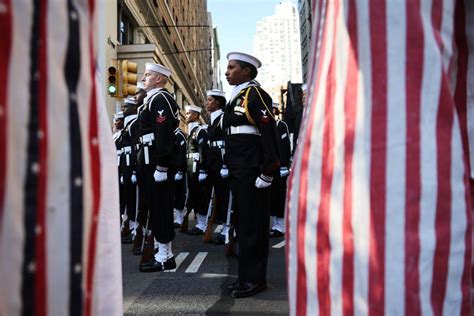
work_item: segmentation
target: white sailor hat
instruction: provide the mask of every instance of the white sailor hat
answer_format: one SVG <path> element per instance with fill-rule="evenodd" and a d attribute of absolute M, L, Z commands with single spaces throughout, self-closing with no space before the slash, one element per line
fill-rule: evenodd
<path fill-rule="evenodd" d="M 226 98 L 225 97 L 225 92 L 217 89 L 213 89 L 211 90 L 207 90 L 207 96 L 217 96 Z"/>
<path fill-rule="evenodd" d="M 137 91 L 136 89 L 137 93 L 139 90 L 145 90 L 144 85 L 144 83 L 140 81 L 141 82 L 137 82 Z"/>
<path fill-rule="evenodd" d="M 124 115 L 122 111 L 120 111 L 114 114 L 114 119 L 116 120 L 125 118 L 124 117 Z"/>
<path fill-rule="evenodd" d="M 185 106 L 185 110 L 186 112 L 193 111 L 199 113 L 201 113 L 202 109 L 201 107 L 194 105 L 187 105 Z"/>
<path fill-rule="evenodd" d="M 301 88 L 303 92 L 306 91 L 307 91 L 307 84 L 305 83 L 303 84 L 302 84 Z"/>
<path fill-rule="evenodd" d="M 256 68 L 260 68 L 262 65 L 261 61 L 255 57 L 245 53 L 237 52 L 231 52 L 227 54 L 227 58 L 229 61 L 232 60 L 237 60 L 241 61 L 246 62 L 252 65 Z"/>
<path fill-rule="evenodd" d="M 129 97 L 124 99 L 124 104 L 127 105 L 136 105 L 136 102 L 134 98 L 133 97 Z"/>
<path fill-rule="evenodd" d="M 279 107 L 279 103 L 275 102 L 272 102 L 272 107 L 274 108 L 278 108 Z"/>
<path fill-rule="evenodd" d="M 145 71 L 153 71 L 161 74 L 167 77 L 169 77 L 171 74 L 171 70 L 162 65 L 154 63 L 146 63 Z"/>

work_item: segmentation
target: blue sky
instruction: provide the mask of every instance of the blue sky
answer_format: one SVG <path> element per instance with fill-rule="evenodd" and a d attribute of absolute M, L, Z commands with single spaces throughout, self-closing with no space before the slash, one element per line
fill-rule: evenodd
<path fill-rule="evenodd" d="M 207 9 L 212 15 L 213 24 L 217 26 L 217 31 L 220 48 L 222 76 L 222 83 L 228 96 L 230 92 L 224 76 L 227 61 L 226 56 L 228 52 L 235 51 L 246 52 L 252 54 L 253 46 L 253 39 L 256 28 L 256 22 L 266 16 L 274 15 L 275 5 L 281 2 L 281 0 L 207 0 Z M 295 3 L 297 6 L 297 0 L 286 0 Z"/>

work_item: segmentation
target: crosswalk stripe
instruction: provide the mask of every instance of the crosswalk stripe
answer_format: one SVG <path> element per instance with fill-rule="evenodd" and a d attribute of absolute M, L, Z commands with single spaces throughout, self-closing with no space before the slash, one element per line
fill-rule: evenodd
<path fill-rule="evenodd" d="M 207 252 L 199 252 L 186 270 L 185 273 L 196 273 L 207 255 Z"/>
<path fill-rule="evenodd" d="M 181 264 L 186 258 L 189 254 L 189 252 L 181 252 L 183 253 L 179 253 L 177 257 L 175 258 L 176 264 L 176 268 L 171 270 L 165 270 L 165 272 L 176 272 L 179 267 Z"/>
<path fill-rule="evenodd" d="M 274 245 L 273 248 L 283 248 L 281 247 L 285 246 L 285 240 L 283 240 L 283 241 L 279 243 Z"/>

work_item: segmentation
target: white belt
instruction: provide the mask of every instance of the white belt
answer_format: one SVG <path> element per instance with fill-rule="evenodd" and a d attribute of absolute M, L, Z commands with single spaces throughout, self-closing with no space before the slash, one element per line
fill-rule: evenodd
<path fill-rule="evenodd" d="M 120 150 L 116 150 L 116 152 L 117 156 L 123 155 L 121 154 L 123 153 L 121 149 Z"/>
<path fill-rule="evenodd" d="M 257 128 L 251 125 L 242 125 L 238 126 L 231 126 L 230 129 L 230 134 L 246 134 L 261 135 Z"/>
<path fill-rule="evenodd" d="M 197 161 L 200 159 L 200 154 L 198 153 L 188 153 L 187 156 L 187 158 L 192 158 Z"/>
<path fill-rule="evenodd" d="M 225 143 L 225 142 L 221 140 L 219 141 L 215 141 L 211 142 L 211 147 L 217 147 L 221 148 L 224 147 Z"/>
<path fill-rule="evenodd" d="M 154 133 L 148 133 L 150 134 L 146 134 L 140 137 L 140 141 L 143 145 L 147 146 L 151 146 L 154 139 Z"/>

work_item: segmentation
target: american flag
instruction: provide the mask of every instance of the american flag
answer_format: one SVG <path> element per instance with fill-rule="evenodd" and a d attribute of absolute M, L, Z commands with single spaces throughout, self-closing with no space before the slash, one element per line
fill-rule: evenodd
<path fill-rule="evenodd" d="M 88 0 L 53 1 L 49 0 L 0 0 L 0 29 L 3 33 L 0 48 L 0 81 L 3 86 L 0 90 L 0 234 L 0 315 L 122 315 L 121 266 L 120 253 L 117 180 L 112 137 L 98 78 L 98 53 L 102 48 L 97 43 L 106 43 L 97 18 L 104 12 L 100 1 Z"/>
<path fill-rule="evenodd" d="M 308 103 L 289 182 L 287 205 L 287 260 L 290 315 L 471 315 L 471 216 L 469 175 L 474 175 L 474 107 L 474 0 L 312 0 L 313 30 Z"/>

